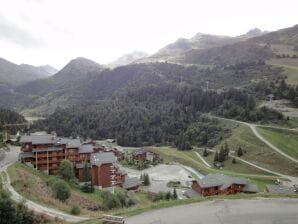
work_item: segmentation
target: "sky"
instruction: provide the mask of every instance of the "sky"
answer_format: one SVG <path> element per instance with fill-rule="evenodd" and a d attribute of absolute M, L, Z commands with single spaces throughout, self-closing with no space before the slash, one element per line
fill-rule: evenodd
<path fill-rule="evenodd" d="M 253 28 L 257 27 L 263 30 L 272 31 L 292 26 L 298 23 L 298 0 L 181 0 L 43 0 L 0 0 L 0 57 L 4 58 L 17 64 L 24 63 L 35 65 L 49 64 L 60 69 L 72 59 L 78 57 L 85 57 L 102 64 L 110 63 L 122 55 L 137 50 L 151 54 L 180 37 L 189 38 L 199 32 L 203 33 L 234 36 L 241 35 Z"/>

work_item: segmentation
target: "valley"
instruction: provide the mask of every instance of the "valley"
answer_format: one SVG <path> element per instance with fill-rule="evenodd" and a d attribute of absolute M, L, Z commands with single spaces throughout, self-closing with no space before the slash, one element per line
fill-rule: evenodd
<path fill-rule="evenodd" d="M 298 25 L 269 33 L 254 29 L 245 34 L 233 37 L 198 33 L 192 38 L 181 38 L 150 55 L 143 52 L 134 52 L 105 65 L 83 57 L 73 59 L 58 71 L 49 66 L 17 65 L 4 59 L 0 59 L 0 139 L 1 191 L 5 195 L 11 191 L 14 201 L 3 197 L 16 207 L 21 200 L 29 200 L 25 205 L 43 216 L 44 223 L 97 223 L 106 214 L 124 216 L 128 223 L 138 223 L 140 219 L 154 214 L 160 216 L 155 221 L 165 220 L 160 210 L 169 214 L 189 207 L 206 209 L 211 203 L 220 209 L 227 206 L 234 209 L 234 203 L 251 208 L 251 202 L 267 205 L 267 198 L 279 204 L 283 200 L 290 210 L 288 218 L 289 223 L 293 222 L 292 203 L 296 203 L 298 179 L 298 61 L 297 57 L 298 35 Z M 71 178 L 65 178 L 63 171 L 68 165 Z M 223 219 L 237 221 L 229 212 Z M 58 196 L 57 184 L 64 191 Z M 266 213 L 267 209 L 259 211 L 259 215 Z M 272 220 L 277 220 L 273 214 Z"/>

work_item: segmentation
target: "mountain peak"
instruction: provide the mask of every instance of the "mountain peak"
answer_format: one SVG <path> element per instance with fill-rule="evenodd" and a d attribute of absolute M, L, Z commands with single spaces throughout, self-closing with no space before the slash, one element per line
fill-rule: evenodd
<path fill-rule="evenodd" d="M 77 57 L 77 58 L 71 60 L 68 64 L 63 67 L 61 71 L 60 71 L 54 76 L 60 76 L 58 77 L 66 76 L 70 76 L 74 77 L 87 75 L 89 72 L 102 70 L 104 67 L 96 62 L 86 58 L 81 57 Z"/>
<path fill-rule="evenodd" d="M 264 34 L 264 30 L 263 32 L 262 30 L 258 28 L 256 28 L 249 30 L 245 35 L 245 36 L 250 37 L 254 37 L 259 36 L 263 34 Z"/>
<path fill-rule="evenodd" d="M 120 57 L 113 62 L 108 66 L 113 67 L 115 67 L 120 66 L 127 65 L 134 62 L 135 61 L 146 57 L 149 56 L 146 52 L 140 51 L 134 51 L 132 52 L 124 55 Z"/>

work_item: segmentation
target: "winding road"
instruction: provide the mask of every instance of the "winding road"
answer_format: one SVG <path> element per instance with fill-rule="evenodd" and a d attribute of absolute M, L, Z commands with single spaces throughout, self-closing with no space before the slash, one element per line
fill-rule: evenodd
<path fill-rule="evenodd" d="M 1 161 L 0 162 L 0 173 L 4 172 L 3 184 L 4 188 L 10 192 L 11 196 L 12 199 L 17 202 L 25 202 L 25 204 L 29 209 L 39 213 L 47 214 L 49 216 L 53 218 L 58 218 L 64 220 L 68 222 L 78 222 L 83 221 L 89 219 L 85 217 L 83 217 L 70 215 L 66 213 L 50 208 L 43 206 L 32 201 L 28 200 L 16 192 L 12 186 L 10 180 L 9 176 L 6 171 L 8 166 L 14 163 L 18 160 L 19 151 L 19 147 L 15 147 L 11 146 L 10 151 L 6 152 L 5 158 Z"/>
<path fill-rule="evenodd" d="M 232 119 L 230 119 L 214 116 L 210 116 L 212 117 L 223 120 L 230 121 L 245 125 L 249 127 L 252 131 L 256 137 L 268 146 L 275 151 L 288 159 L 296 163 L 298 163 L 298 160 L 285 153 L 277 147 L 270 143 L 270 142 L 260 135 L 256 128 L 257 127 L 259 126 L 262 127 L 276 128 L 278 127 L 253 124 L 245 122 Z M 280 128 L 280 129 L 287 130 L 296 131 L 295 129 Z"/>

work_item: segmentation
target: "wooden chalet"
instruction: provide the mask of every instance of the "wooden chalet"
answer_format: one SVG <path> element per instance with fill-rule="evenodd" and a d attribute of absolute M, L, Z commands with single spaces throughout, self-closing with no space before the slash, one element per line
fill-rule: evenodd
<path fill-rule="evenodd" d="M 257 187 L 253 185 L 247 183 L 247 182 L 248 181 L 243 178 L 227 176 L 222 174 L 208 174 L 208 175 L 201 179 L 193 181 L 192 185 L 192 189 L 203 196 L 209 196 L 223 194 L 233 194 L 243 192 L 248 192 L 253 193 L 253 188 L 256 192 Z"/>
<path fill-rule="evenodd" d="M 152 162 L 156 160 L 159 160 L 159 154 L 156 153 L 148 150 L 139 149 L 139 150 L 134 151 L 132 154 L 134 160 L 141 161 L 148 161 Z"/>

